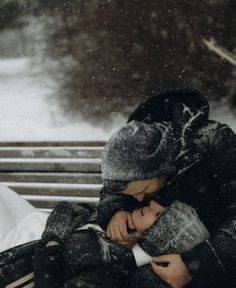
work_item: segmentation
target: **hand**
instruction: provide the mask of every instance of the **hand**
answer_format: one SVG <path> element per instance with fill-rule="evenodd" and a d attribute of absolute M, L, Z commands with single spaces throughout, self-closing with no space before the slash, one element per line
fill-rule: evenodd
<path fill-rule="evenodd" d="M 169 254 L 169 255 L 165 255 L 153 258 L 153 262 L 151 262 L 151 265 L 153 270 L 159 277 L 170 285 L 174 288 L 181 288 L 191 281 L 191 277 L 187 269 L 179 254 Z M 168 263 L 168 267 L 164 267 L 160 265 L 162 263 Z"/>
<path fill-rule="evenodd" d="M 119 211 L 113 216 L 109 223 L 107 227 L 106 233 L 109 238 L 111 238 L 111 240 L 119 242 L 127 242 L 129 239 L 128 228 L 133 229 L 135 229 L 134 222 L 133 224 L 131 213 L 126 211 Z"/>

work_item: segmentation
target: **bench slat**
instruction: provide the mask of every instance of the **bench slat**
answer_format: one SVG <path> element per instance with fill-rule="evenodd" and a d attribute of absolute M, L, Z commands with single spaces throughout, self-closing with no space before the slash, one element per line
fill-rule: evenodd
<path fill-rule="evenodd" d="M 0 158 L 101 158 L 101 154 L 103 149 L 102 145 L 101 147 L 45 147 L 0 147 Z"/>
<path fill-rule="evenodd" d="M 0 162 L 0 171 L 39 171 L 68 172 L 100 172 L 101 170 L 100 164 L 101 160 L 96 158 L 84 159 L 85 158 L 69 159 L 50 159 L 32 158 L 34 159 L 23 158 L 17 159 L 19 158 L 2 158 Z"/>
<path fill-rule="evenodd" d="M 47 209 L 53 210 L 57 204 L 59 202 L 50 201 L 52 202 L 48 202 L 42 201 L 44 202 L 39 201 L 35 201 L 27 200 L 28 202 L 36 208 L 39 209 L 45 209 L 49 210 Z M 92 202 L 94 201 L 90 202 L 90 198 L 88 198 L 88 200 L 83 201 L 85 202 L 79 202 L 75 204 L 85 203 L 89 204 L 95 207 L 98 203 L 98 202 L 96 203 Z"/>
<path fill-rule="evenodd" d="M 9 173 L 4 172 L 0 172 L 0 182 L 29 182 L 29 183 L 33 182 L 44 183 L 80 183 L 101 184 L 102 182 L 100 173 L 83 173 L 67 172 L 69 173 L 61 172 L 56 173 L 52 172 L 7 172 Z"/>
<path fill-rule="evenodd" d="M 45 213 L 51 213 L 52 211 L 52 209 L 48 208 L 38 208 L 39 211 Z"/>
<path fill-rule="evenodd" d="M 16 192 L 20 194 L 33 195 L 51 195 L 55 196 L 56 195 L 63 196 L 94 197 L 98 197 L 102 186 L 101 184 L 80 184 L 50 183 L 29 183 L 3 182 L 1 183 L 5 185 Z"/>
<path fill-rule="evenodd" d="M 50 210 L 54 208 L 58 202 L 63 201 L 68 201 L 71 203 L 78 203 L 76 204 L 83 203 L 88 203 L 92 205 L 97 205 L 99 201 L 99 198 L 97 197 L 69 197 L 55 196 L 56 197 L 46 195 L 42 195 L 42 198 L 39 198 L 39 196 L 31 195 L 27 195 L 23 196 L 22 194 L 22 197 L 28 201 L 35 207 L 39 209 L 50 209 Z"/>
<path fill-rule="evenodd" d="M 43 196 L 29 195 L 22 195 L 23 198 L 29 201 L 34 202 L 40 201 L 47 202 L 54 202 L 56 203 L 62 201 L 68 201 L 72 203 L 93 203 L 97 204 L 99 201 L 99 197 L 71 197 L 55 196 L 41 195 Z"/>
<path fill-rule="evenodd" d="M 100 191 L 102 187 L 101 172 L 101 154 L 104 148 L 105 141 L 50 141 L 48 142 L 0 142 L 0 182 L 4 184 L 21 195 L 25 199 L 41 210 L 48 212 L 52 210 L 59 201 L 68 201 L 74 203 L 89 203 L 95 206 L 99 201 Z"/>
<path fill-rule="evenodd" d="M 12 141 L 7 141 L 5 142 L 0 142 L 0 147 L 10 147 L 15 146 L 22 147 L 38 147 L 53 146 L 51 147 L 60 146 L 58 147 L 65 146 L 94 146 L 92 147 L 102 146 L 104 147 L 106 143 L 105 141 Z"/>

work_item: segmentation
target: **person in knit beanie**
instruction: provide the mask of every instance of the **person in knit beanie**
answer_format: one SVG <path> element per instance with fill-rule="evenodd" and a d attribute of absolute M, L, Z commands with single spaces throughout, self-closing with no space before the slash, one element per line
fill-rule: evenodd
<path fill-rule="evenodd" d="M 112 136 L 105 146 L 102 154 L 101 165 L 103 185 L 98 211 L 99 224 L 105 229 L 115 212 L 120 210 L 121 208 L 128 211 L 132 210 L 140 204 L 131 197 L 126 197 L 122 192 L 127 185 L 133 181 L 153 179 L 160 179 L 161 182 L 163 178 L 171 179 L 176 172 L 175 159 L 176 149 L 172 126 L 167 122 L 149 124 L 144 122 L 132 121 L 121 128 L 116 132 Z M 163 204 L 170 204 L 170 201 L 164 201 Z M 166 193 L 165 197 L 169 196 Z M 146 203 L 141 204 L 145 205 Z"/>
<path fill-rule="evenodd" d="M 128 234 L 132 226 L 132 220 L 130 220 L 130 216 L 135 207 L 143 207 L 153 197 L 145 198 L 145 194 L 148 196 L 156 194 L 154 199 L 159 201 L 170 207 L 166 216 L 157 221 L 139 240 L 139 244 L 148 254 L 158 256 L 166 254 L 176 253 L 179 254 L 188 250 L 196 245 L 194 237 L 198 238 L 199 228 L 195 221 L 191 221 L 191 213 L 172 198 L 165 192 L 164 200 L 157 197 L 157 192 L 161 190 L 166 183 L 167 187 L 176 173 L 175 159 L 176 155 L 176 140 L 173 133 L 172 125 L 168 122 L 158 122 L 148 123 L 135 121 L 131 121 L 115 133 L 107 143 L 102 154 L 102 177 L 104 186 L 101 192 L 101 200 L 98 209 L 100 218 L 100 225 L 106 228 L 107 234 L 111 239 L 120 241 L 120 243 L 128 243 Z M 145 287 L 152 286 L 151 280 L 158 278 L 149 266 L 145 266 L 142 275 L 148 274 L 150 281 L 143 276 L 139 278 L 140 272 L 135 276 L 133 283 L 139 284 L 142 282 Z M 190 230 L 183 228 L 182 224 L 187 225 Z M 207 239 L 206 237 L 196 242 L 200 243 Z M 172 197 L 175 194 L 171 190 Z M 194 236 L 188 237 L 194 232 Z M 178 246 L 174 247 L 176 242 Z M 170 211 L 174 211 L 173 215 Z M 114 217 L 110 217 L 116 213 Z"/>
<path fill-rule="evenodd" d="M 175 148 L 171 125 L 168 123 L 154 123 L 150 125 L 133 121 L 119 130 L 110 140 L 104 150 L 102 158 L 102 177 L 114 190 L 119 187 L 120 191 L 116 191 L 108 190 L 113 198 L 112 192 L 121 198 L 125 197 L 125 201 L 127 205 L 135 198 L 125 194 L 131 183 L 135 181 L 149 181 L 153 179 L 160 179 L 171 176 L 177 171 L 174 164 L 175 152 Z M 163 214 L 151 224 L 137 240 L 135 251 L 141 254 L 143 268 L 139 268 L 134 274 L 133 279 L 130 284 L 137 283 L 142 283 L 142 287 L 168 287 L 152 270 L 150 264 L 152 257 L 170 253 L 182 253 L 201 243 L 207 239 L 209 235 L 207 230 L 198 217 L 196 211 L 187 205 L 176 200 L 168 206 Z M 133 254 L 121 248 L 107 238 L 103 232 L 98 232 L 93 228 L 88 230 L 80 229 L 66 241 L 64 249 L 64 257 L 67 279 L 69 274 L 77 278 L 77 281 L 85 281 L 85 277 L 91 283 L 96 280 L 95 274 L 91 275 L 88 269 L 110 263 L 111 265 L 119 263 L 119 267 L 124 267 L 133 270 L 135 261 L 137 266 L 140 265 Z M 137 208 L 132 213 L 133 230 L 144 220 L 145 214 L 150 204 L 155 201 L 150 201 L 145 208 Z M 50 222 L 42 236 L 48 241 L 51 239 L 57 240 L 57 237 L 52 237 Z M 144 271 L 148 271 L 149 275 L 147 279 L 143 279 Z M 101 287 L 112 285 L 108 280 L 106 285 L 104 281 Z M 113 277 L 112 272 L 108 278 L 112 281 Z M 102 256 L 101 251 L 106 252 L 106 257 Z M 86 276 L 81 272 L 86 269 Z M 155 278 L 155 285 L 152 286 L 152 282 Z M 138 221 L 135 217 L 139 214 Z M 164 153 L 167 149 L 168 153 Z M 104 250 L 104 243 L 106 247 Z"/>
<path fill-rule="evenodd" d="M 208 231 L 198 217 L 194 209 L 183 203 L 177 201 L 163 211 L 158 203 L 151 201 L 149 205 L 143 208 L 136 209 L 133 213 L 133 219 L 136 235 L 133 240 L 133 246 L 129 249 L 123 248 L 106 237 L 105 233 L 96 223 L 96 212 L 93 208 L 79 206 L 76 210 L 72 205 L 67 202 L 62 202 L 58 204 L 49 217 L 47 223 L 42 239 L 35 249 L 34 260 L 34 275 L 35 287 L 39 288 L 66 287 L 91 287 L 102 288 L 115 287 L 120 288 L 133 286 L 138 280 L 143 288 L 160 287 L 169 287 L 151 271 L 150 263 L 153 257 L 160 253 L 178 253 L 188 250 L 207 239 L 209 235 Z M 144 270 L 148 267 L 150 276 L 143 282 L 143 268 Z M 162 222 L 163 230 L 156 230 L 155 227 L 158 221 Z M 147 239 L 141 237 L 150 229 L 152 236 Z M 46 245 L 52 241 L 59 244 L 46 247 Z M 171 242 L 165 241 L 165 234 L 169 238 L 173 239 Z M 149 286 L 155 277 L 155 286 Z M 139 238 L 142 240 L 137 244 Z"/>
<path fill-rule="evenodd" d="M 235 226 L 236 212 L 235 208 L 236 198 L 236 136 L 234 132 L 228 125 L 209 119 L 209 104 L 206 97 L 200 91 L 189 89 L 177 89 L 164 92 L 150 97 L 139 105 L 131 114 L 128 119 L 128 123 L 113 135 L 106 145 L 102 159 L 103 177 L 103 184 L 98 211 L 99 222 L 112 240 L 127 242 L 129 231 L 132 227 L 131 215 L 133 211 L 152 199 L 165 207 L 169 207 L 177 200 L 187 204 L 196 209 L 198 215 L 211 233 L 211 237 L 206 241 L 188 251 L 176 256 L 175 260 L 169 254 L 158 257 L 158 261 L 165 259 L 171 264 L 167 267 L 160 268 L 157 264 L 152 266 L 157 275 L 174 287 L 183 287 L 182 274 L 186 269 L 192 275 L 191 287 L 205 288 L 210 287 L 236 287 L 236 266 L 235 262 L 236 246 L 236 231 Z M 166 131 L 171 130 L 172 137 L 165 137 L 169 133 L 163 133 L 157 137 L 154 127 L 163 125 Z M 176 168 L 176 172 L 172 174 L 161 175 L 164 170 L 168 173 L 168 169 L 162 169 L 164 159 L 168 159 L 166 167 Z M 147 232 L 143 237 L 152 239 L 152 235 Z M 168 157 L 169 152 L 174 150 L 174 158 Z M 157 231 L 161 222 L 157 221 L 156 226 Z M 168 145 L 160 145 L 164 142 Z M 169 240 L 165 237 L 165 243 Z M 168 140 L 163 142 L 162 138 Z M 140 142 L 143 148 L 139 147 Z"/>

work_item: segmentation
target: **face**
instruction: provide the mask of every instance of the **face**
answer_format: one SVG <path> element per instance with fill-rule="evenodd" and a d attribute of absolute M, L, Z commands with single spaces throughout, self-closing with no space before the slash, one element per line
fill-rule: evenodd
<path fill-rule="evenodd" d="M 138 232 L 142 234 L 145 231 L 152 226 L 152 225 L 157 218 L 164 212 L 165 208 L 156 202 L 154 201 L 150 201 L 149 205 L 133 211 L 132 215 L 132 219 L 137 231 Z"/>
<path fill-rule="evenodd" d="M 122 192 L 127 195 L 130 195 L 137 199 L 139 201 L 143 201 L 144 197 L 147 195 L 153 194 L 157 192 L 163 187 L 165 182 L 167 178 L 166 176 L 161 176 L 157 178 L 148 179 L 144 180 L 139 180 L 130 182 L 127 186 Z"/>

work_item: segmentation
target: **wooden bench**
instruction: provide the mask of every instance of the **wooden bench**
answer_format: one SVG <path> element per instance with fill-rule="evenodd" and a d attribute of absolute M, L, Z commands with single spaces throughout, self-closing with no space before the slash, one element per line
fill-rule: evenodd
<path fill-rule="evenodd" d="M 0 145 L 0 182 L 18 193 L 36 207 L 43 211 L 48 212 L 59 202 L 65 200 L 78 203 L 90 203 L 97 204 L 99 200 L 99 192 L 102 186 L 101 175 L 101 155 L 105 142 L 2 142 Z"/>

